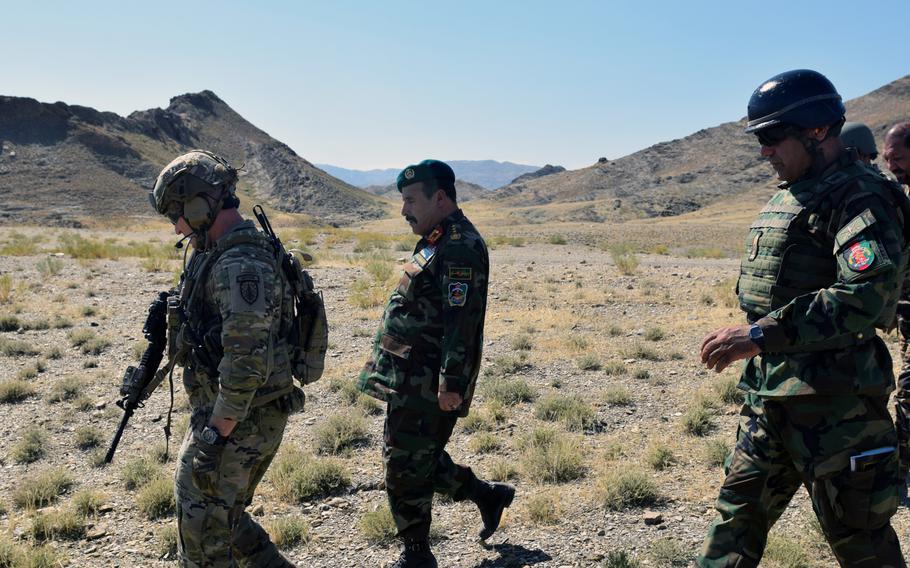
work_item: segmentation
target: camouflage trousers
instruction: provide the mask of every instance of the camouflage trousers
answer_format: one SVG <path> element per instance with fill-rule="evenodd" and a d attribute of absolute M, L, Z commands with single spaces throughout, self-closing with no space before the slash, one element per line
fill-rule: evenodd
<path fill-rule="evenodd" d="M 460 501 L 466 499 L 471 495 L 476 479 L 471 469 L 454 463 L 444 448 L 450 437 L 458 416 L 426 413 L 389 403 L 384 428 L 383 456 L 385 468 L 385 484 L 393 518 L 400 538 L 407 542 L 418 542 L 428 538 L 432 517 L 431 508 L 434 493 L 439 493 Z"/>
<path fill-rule="evenodd" d="M 725 479 L 716 504 L 720 516 L 712 523 L 697 563 L 703 568 L 750 568 L 758 566 L 764 551 L 768 533 L 800 486 L 806 487 L 825 536 L 841 566 L 855 568 L 896 568 L 906 566 L 890 519 L 897 507 L 897 457 L 894 451 L 888 452 L 851 472 L 850 457 L 862 451 L 896 446 L 896 435 L 887 407 L 887 398 L 805 396 L 777 399 L 763 398 L 749 394 L 742 408 L 735 449 L 727 464 Z"/>
<path fill-rule="evenodd" d="M 192 462 L 197 450 L 194 443 L 193 430 L 202 430 L 208 417 L 206 412 L 196 412 L 182 444 L 176 475 L 176 493 L 178 532 L 178 550 L 184 566 L 214 568 L 241 566 L 260 567 L 287 566 L 266 532 L 245 510 L 251 502 L 255 490 L 278 450 L 288 418 L 288 413 L 273 404 L 252 409 L 248 418 L 237 425 L 228 440 L 218 468 L 217 494 L 209 495 L 197 488 L 192 479 Z"/>
<path fill-rule="evenodd" d="M 902 365 L 897 380 L 897 390 L 895 394 L 895 418 L 899 442 L 901 469 L 902 479 L 906 479 L 910 470 L 910 348 L 910 319 L 903 316 L 898 316 L 898 329 L 900 337 L 900 352 Z"/>

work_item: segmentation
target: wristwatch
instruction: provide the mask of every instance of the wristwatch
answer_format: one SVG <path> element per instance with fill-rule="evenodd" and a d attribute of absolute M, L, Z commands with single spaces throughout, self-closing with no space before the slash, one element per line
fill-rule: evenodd
<path fill-rule="evenodd" d="M 200 437 L 206 444 L 219 446 L 225 444 L 227 440 L 227 437 L 221 435 L 218 430 L 211 426 L 206 426 L 202 431 Z"/>
<path fill-rule="evenodd" d="M 765 342 L 763 332 L 761 328 L 758 324 L 752 324 L 749 330 L 749 336 L 752 341 L 763 351 L 765 347 Z"/>

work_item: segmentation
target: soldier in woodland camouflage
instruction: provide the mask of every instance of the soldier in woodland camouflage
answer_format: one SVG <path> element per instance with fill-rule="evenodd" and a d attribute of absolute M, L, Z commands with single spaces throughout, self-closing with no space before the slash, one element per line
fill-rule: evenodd
<path fill-rule="evenodd" d="M 293 299 L 268 239 L 238 213 L 235 194 L 236 170 L 218 156 L 200 149 L 178 157 L 160 173 L 150 198 L 156 210 L 174 222 L 175 232 L 191 239 L 195 251 L 183 273 L 176 294 L 170 298 L 168 312 L 169 366 L 183 365 L 183 380 L 193 413 L 181 450 L 176 475 L 176 492 L 179 554 L 185 567 L 224 567 L 243 566 L 273 568 L 294 566 L 280 554 L 263 529 L 245 511 L 260 480 L 277 452 L 290 413 L 303 408 L 303 393 L 293 385 L 285 337 L 291 324 Z"/>
<path fill-rule="evenodd" d="M 478 480 L 470 468 L 455 464 L 444 449 L 459 416 L 467 416 L 480 367 L 489 267 L 488 253 L 484 240 L 456 205 L 455 176 L 450 166 L 435 160 L 426 160 L 403 170 L 396 181 L 403 200 L 402 214 L 420 239 L 385 310 L 375 340 L 372 356 L 360 374 L 359 386 L 362 391 L 387 402 L 383 452 L 386 488 L 398 535 L 405 547 L 393 568 L 435 568 L 437 564 L 428 544 L 433 492 L 448 495 L 457 501 L 469 499 L 476 503 L 483 519 L 482 540 L 491 536 L 498 526 L 503 510 L 511 504 L 515 490 L 508 485 Z"/>
<path fill-rule="evenodd" d="M 702 342 L 701 357 L 707 367 L 720 371 L 738 359 L 746 359 L 739 387 L 746 391 L 734 453 L 727 459 L 725 479 L 716 506 L 719 516 L 711 526 L 697 563 L 704 568 L 759 566 L 770 530 L 800 486 L 806 486 L 821 527 L 841 567 L 896 568 L 906 565 L 890 520 L 897 507 L 898 466 L 897 435 L 886 405 L 894 384 L 890 355 L 875 329 L 890 327 L 908 257 L 907 226 L 910 204 L 897 186 L 845 150 L 837 136 L 844 121 L 844 106 L 834 86 L 820 73 L 800 69 L 775 76 L 761 85 L 750 98 L 747 131 L 757 135 L 763 156 L 768 158 L 783 183 L 752 224 L 746 241 L 737 288 L 741 305 L 749 324 L 715 329 Z"/>
<path fill-rule="evenodd" d="M 910 275 L 910 271 L 904 273 L 904 279 L 897 314 L 897 324 L 900 337 L 900 349 L 902 364 L 897 383 L 897 390 L 895 394 L 896 406 L 896 422 L 899 441 L 900 469 L 903 493 L 906 497 L 906 483 L 910 469 L 910 348 Z M 905 186 L 905 193 L 910 185 L 910 122 L 904 122 L 894 125 L 887 133 L 885 139 L 883 157 L 887 167 L 900 183 Z"/>

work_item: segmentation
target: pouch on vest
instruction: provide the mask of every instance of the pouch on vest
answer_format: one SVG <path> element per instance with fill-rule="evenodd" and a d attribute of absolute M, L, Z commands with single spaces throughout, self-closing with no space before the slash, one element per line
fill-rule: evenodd
<path fill-rule="evenodd" d="M 323 374 L 328 343 L 328 327 L 324 301 L 322 294 L 315 290 L 314 283 L 308 272 L 304 270 L 296 257 L 282 249 L 283 254 L 287 256 L 295 277 L 289 278 L 294 297 L 294 315 L 288 340 L 290 360 L 292 375 L 303 384 L 309 384 L 319 379 Z"/>

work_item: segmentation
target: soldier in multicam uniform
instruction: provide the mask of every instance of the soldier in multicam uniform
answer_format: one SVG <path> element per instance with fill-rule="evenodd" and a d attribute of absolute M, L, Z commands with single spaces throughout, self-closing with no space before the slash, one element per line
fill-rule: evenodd
<path fill-rule="evenodd" d="M 703 567 L 758 567 L 769 531 L 801 484 L 807 488 L 822 529 L 842 567 L 899 568 L 906 565 L 890 520 L 897 507 L 898 465 L 896 432 L 887 408 L 888 395 L 894 387 L 891 359 L 875 329 L 892 325 L 901 279 L 909 255 L 905 224 L 910 208 L 900 188 L 844 150 L 838 137 L 846 109 L 833 85 L 817 71 L 799 70 L 779 74 L 762 84 L 749 99 L 747 131 L 757 135 L 762 151 L 784 183 L 751 225 L 737 287 L 741 306 L 750 324 L 716 329 L 702 341 L 701 361 L 719 372 L 735 360 L 746 359 L 739 386 L 747 392 L 739 423 L 736 447 L 726 465 L 726 476 L 716 504 L 719 515 L 710 528 L 698 564 Z"/>
<path fill-rule="evenodd" d="M 899 441 L 900 466 L 903 496 L 906 501 L 908 473 L 910 473 L 910 348 L 910 276 L 910 272 L 905 272 L 901 298 L 898 304 L 897 323 L 900 339 L 900 348 L 902 365 L 897 382 L 897 390 L 895 394 L 896 406 L 896 422 Z M 903 122 L 895 125 L 887 132 L 884 143 L 883 158 L 889 170 L 896 178 L 898 182 L 910 189 L 910 122 Z"/>
<path fill-rule="evenodd" d="M 867 165 L 878 168 L 872 163 L 878 157 L 878 151 L 873 133 L 867 125 L 857 122 L 846 122 L 843 127 L 840 136 L 843 146 L 847 148 L 854 148 L 858 155 L 859 159 Z"/>
<path fill-rule="evenodd" d="M 403 200 L 402 215 L 421 238 L 410 261 L 406 264 L 397 289 L 391 295 L 376 336 L 372 356 L 360 374 L 359 389 L 387 403 L 383 450 L 386 490 L 399 537 L 403 542 L 402 554 L 392 568 L 434 568 L 438 565 L 428 543 L 433 492 L 449 495 L 456 501 L 470 499 L 478 505 L 484 526 L 479 535 L 488 539 L 498 527 L 503 510 L 511 504 L 515 489 L 506 484 L 490 483 L 477 479 L 470 468 L 453 463 L 445 449 L 458 417 L 467 416 L 480 366 L 489 267 L 488 252 L 482 237 L 456 204 L 455 174 L 447 164 L 431 159 L 403 169 L 396 181 Z"/>
<path fill-rule="evenodd" d="M 278 551 L 264 530 L 245 511 L 260 480 L 277 452 L 290 413 L 303 407 L 303 392 L 292 383 L 285 337 L 291 324 L 293 299 L 268 239 L 238 213 L 235 186 L 238 173 L 220 156 L 197 149 L 175 159 L 160 173 L 150 198 L 156 210 L 174 222 L 175 232 L 189 239 L 196 250 L 184 271 L 176 294 L 168 300 L 169 366 L 183 365 L 183 380 L 192 410 L 191 425 L 185 436 L 176 473 L 176 492 L 179 554 L 185 567 L 293 567 Z"/>

